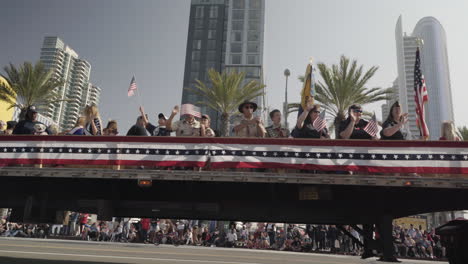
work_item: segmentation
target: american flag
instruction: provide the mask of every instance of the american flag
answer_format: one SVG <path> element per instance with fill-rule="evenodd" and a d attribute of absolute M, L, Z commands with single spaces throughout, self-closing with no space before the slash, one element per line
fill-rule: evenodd
<path fill-rule="evenodd" d="M 425 117 L 424 104 L 429 100 L 425 82 L 424 77 L 421 72 L 420 63 L 420 51 L 417 47 L 416 55 L 416 59 L 414 71 L 414 80 L 415 100 L 416 106 L 417 124 L 420 131 L 420 135 L 426 140 L 429 136 L 429 131 L 425 121 Z"/>
<path fill-rule="evenodd" d="M 377 135 L 378 129 L 376 117 L 375 113 L 374 113 L 371 120 L 368 123 L 364 128 L 363 130 L 367 132 L 367 133 L 373 137 L 375 137 Z"/>
<path fill-rule="evenodd" d="M 135 78 L 134 75 L 131 80 L 130 85 L 128 91 L 128 97 L 129 97 L 133 96 L 135 92 L 137 89 Z"/>
<path fill-rule="evenodd" d="M 200 108 L 192 104 L 185 104 L 181 105 L 181 115 L 192 115 L 196 117 L 201 118 Z"/>
<path fill-rule="evenodd" d="M 325 128 L 326 128 L 327 124 L 325 118 L 325 110 L 323 110 L 320 114 L 313 122 L 313 124 L 312 124 L 315 129 L 320 132 L 322 130 Z"/>

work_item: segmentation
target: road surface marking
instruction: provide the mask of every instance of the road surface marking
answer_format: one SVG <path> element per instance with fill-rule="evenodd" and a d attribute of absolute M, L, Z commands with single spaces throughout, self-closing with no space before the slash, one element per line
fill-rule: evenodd
<path fill-rule="evenodd" d="M 142 260 L 165 261 L 184 262 L 207 263 L 211 263 L 234 264 L 260 264 L 262 263 L 239 262 L 221 261 L 215 260 L 217 261 L 207 260 L 198 260 L 176 259 L 159 258 L 137 257 L 114 256 L 91 255 L 87 254 L 77 254 L 63 253 L 41 252 L 32 252 L 16 251 L 0 250 L 0 252 L 5 253 L 16 253 L 23 254 L 42 255 L 65 256 L 81 257 L 100 258 L 104 258 L 125 259 Z"/>

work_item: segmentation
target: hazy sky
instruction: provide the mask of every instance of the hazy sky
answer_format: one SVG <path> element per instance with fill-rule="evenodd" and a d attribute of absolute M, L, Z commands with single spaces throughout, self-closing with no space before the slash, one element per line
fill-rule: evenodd
<path fill-rule="evenodd" d="M 131 77 L 135 75 L 143 104 L 153 121 L 160 110 L 168 114 L 174 105 L 180 103 L 182 89 L 190 0 L 142 0 L 134 1 L 112 0 L 13 0 L 0 0 L 2 36 L 0 43 L 0 65 L 4 66 L 10 62 L 17 64 L 27 61 L 38 61 L 44 35 L 58 36 L 92 65 L 91 81 L 102 88 L 100 109 L 104 120 L 111 118 L 118 120 L 121 132 L 126 132 L 138 114 L 139 97 L 128 98 L 126 94 Z M 284 97 L 284 68 L 292 70 L 289 85 L 289 101 L 299 101 L 300 84 L 296 77 L 304 73 L 309 57 L 328 64 L 337 63 L 341 54 L 356 59 L 367 67 L 376 65 L 380 68 L 368 86 L 388 88 L 397 76 L 395 37 L 395 25 L 399 14 L 403 15 L 403 29 L 410 34 L 418 20 L 426 16 L 435 16 L 446 29 L 456 125 L 468 125 L 468 116 L 463 109 L 468 93 L 465 87 L 468 61 L 468 31 L 466 27 L 468 23 L 468 1 L 464 0 L 384 0 L 266 0 L 264 67 L 268 104 L 273 108 L 281 108 Z M 380 113 L 378 105 L 366 107 Z"/>

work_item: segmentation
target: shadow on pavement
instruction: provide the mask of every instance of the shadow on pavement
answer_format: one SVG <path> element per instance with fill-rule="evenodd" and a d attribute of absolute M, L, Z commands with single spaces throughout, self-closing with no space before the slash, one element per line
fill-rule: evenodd
<path fill-rule="evenodd" d="M 8 257 L 4 257 L 0 256 L 0 264 L 69 264 L 119 264 L 115 262 L 101 262 L 91 261 L 61 260 L 36 259 L 32 258 L 24 258 Z"/>

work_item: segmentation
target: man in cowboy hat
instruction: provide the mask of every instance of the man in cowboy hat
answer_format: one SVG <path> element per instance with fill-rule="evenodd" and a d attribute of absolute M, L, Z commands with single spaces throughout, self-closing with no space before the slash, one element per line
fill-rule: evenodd
<path fill-rule="evenodd" d="M 253 114 L 257 109 L 257 104 L 250 101 L 246 101 L 239 105 L 238 109 L 243 115 L 243 117 L 239 124 L 234 127 L 234 132 L 237 137 L 265 137 L 266 131 L 262 121 L 259 117 L 254 117 Z"/>

